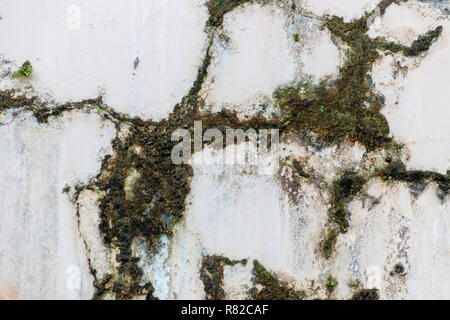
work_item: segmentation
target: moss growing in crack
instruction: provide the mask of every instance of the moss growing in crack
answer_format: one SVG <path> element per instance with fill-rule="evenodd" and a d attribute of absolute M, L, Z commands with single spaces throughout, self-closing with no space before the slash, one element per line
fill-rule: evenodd
<path fill-rule="evenodd" d="M 204 285 L 206 297 L 207 300 L 221 300 L 225 299 L 225 293 L 223 287 L 224 265 L 233 266 L 239 263 L 244 265 L 248 262 L 245 259 L 240 261 L 233 261 L 225 257 L 215 255 L 213 256 L 207 256 L 203 257 L 202 262 L 202 266 L 200 270 L 200 278 Z"/>
<path fill-rule="evenodd" d="M 22 108 L 31 110 L 34 105 L 36 104 L 37 98 L 35 97 L 28 98 L 25 94 L 21 94 L 16 90 L 11 89 L 7 90 L 0 91 L 0 112 L 9 109 L 18 109 Z"/>
<path fill-rule="evenodd" d="M 445 175 L 431 171 L 407 170 L 405 166 L 402 162 L 396 161 L 391 163 L 378 174 L 383 180 L 388 181 L 399 181 L 408 183 L 414 185 L 418 185 L 423 184 L 428 182 L 432 182 L 436 183 L 440 191 L 441 191 L 440 196 L 443 200 L 449 193 L 450 189 L 450 171 Z"/>
<path fill-rule="evenodd" d="M 313 132 L 326 143 L 338 143 L 346 140 L 352 142 L 360 142 L 370 151 L 384 146 L 393 140 L 389 135 L 389 127 L 387 121 L 380 111 L 384 103 L 383 98 L 374 93 L 371 89 L 368 73 L 372 65 L 380 56 L 376 49 L 396 51 L 403 51 L 405 55 L 412 56 L 428 50 L 431 44 L 441 34 L 442 26 L 432 30 L 421 36 L 409 47 L 404 47 L 398 44 L 388 42 L 380 38 L 372 39 L 367 35 L 368 27 L 368 19 L 377 11 L 373 11 L 360 18 L 347 23 L 340 17 L 333 16 L 326 19 L 324 25 L 335 37 L 339 38 L 348 45 L 345 62 L 337 79 L 333 81 L 325 80 L 317 85 L 303 82 L 295 86 L 284 87 L 277 90 L 274 94 L 274 98 L 282 114 L 280 124 L 288 129 L 298 132 Z M 390 4 L 397 1 L 381 1 L 378 7 L 382 14 Z"/>
<path fill-rule="evenodd" d="M 25 78 L 29 77 L 33 71 L 33 68 L 30 62 L 27 59 L 18 69 L 18 70 L 13 73 L 13 77 L 16 77 L 22 80 Z"/>
<path fill-rule="evenodd" d="M 333 221 L 339 225 L 341 232 L 346 232 L 349 224 L 348 221 L 348 213 L 346 207 L 351 200 L 361 191 L 366 181 L 362 176 L 353 171 L 347 171 L 333 183 L 331 195 L 332 208 L 331 211 Z"/>
<path fill-rule="evenodd" d="M 169 157 L 175 142 L 171 142 L 171 133 L 179 128 L 186 128 L 192 133 L 194 120 L 203 120 L 205 128 L 217 127 L 221 132 L 227 129 L 272 128 L 303 133 L 312 132 L 326 142 L 334 143 L 346 140 L 353 142 L 359 141 L 369 149 L 383 147 L 390 141 L 387 121 L 379 112 L 383 101 L 371 91 L 367 75 L 373 62 L 379 57 L 377 50 L 377 41 L 366 36 L 368 15 L 360 19 L 345 24 L 341 18 L 333 17 L 327 19 L 325 25 L 333 35 L 339 38 L 348 45 L 347 59 L 336 81 L 323 81 L 320 85 L 305 84 L 281 89 L 274 94 L 282 113 L 280 119 L 268 120 L 259 115 L 244 121 L 240 120 L 235 112 L 225 111 L 207 115 L 200 114 L 198 110 L 198 94 L 204 81 L 211 60 L 210 51 L 212 36 L 196 80 L 188 94 L 167 118 L 159 122 L 146 121 L 117 113 L 103 103 L 101 97 L 74 103 L 69 103 L 53 108 L 37 104 L 36 100 L 1 92 L 0 109 L 19 108 L 31 110 L 39 122 L 46 123 L 48 119 L 74 109 L 98 110 L 102 116 L 117 124 L 124 123 L 130 126 L 130 135 L 122 142 L 118 137 L 113 141 L 114 156 L 105 156 L 99 176 L 89 187 L 100 191 L 100 228 L 105 242 L 116 252 L 117 268 L 113 275 L 95 280 L 96 298 L 102 298 L 110 294 L 120 299 L 130 299 L 142 294 L 151 299 L 153 290 L 151 283 L 142 283 L 143 272 L 138 265 L 138 259 L 133 255 L 131 243 L 134 239 L 140 238 L 152 249 L 161 235 L 171 235 L 172 226 L 182 217 L 185 207 L 185 199 L 190 190 L 190 182 L 193 172 L 190 165 L 174 165 Z M 288 287 L 256 261 L 253 271 L 255 282 L 263 286 L 262 290 L 252 289 L 252 298 L 265 299 L 302 298 L 302 293 Z M 207 4 L 210 16 L 206 26 L 217 27 L 222 25 L 224 14 L 243 4 L 257 0 L 209 0 Z M 324 247 L 331 252 L 336 242 L 338 230 L 329 233 Z M 127 190 L 132 197 L 127 197 L 126 179 L 134 169 L 141 174 Z M 434 41 L 424 38 L 415 44 L 416 51 L 427 50 L 426 44 Z M 345 205 L 346 201 L 337 202 L 343 210 L 339 211 L 346 220 Z M 448 185 L 445 179 L 435 176 L 435 180 Z M 136 145 L 143 151 L 136 154 Z M 383 11 L 389 1 L 383 1 Z"/>
<path fill-rule="evenodd" d="M 295 170 L 295 173 L 299 176 L 305 178 L 309 178 L 310 176 L 309 174 L 305 172 L 303 167 L 298 160 L 294 160 L 292 165 Z"/>
<path fill-rule="evenodd" d="M 379 300 L 379 294 L 378 289 L 374 289 L 359 289 L 352 295 L 351 300 Z"/>
<path fill-rule="evenodd" d="M 329 294 L 332 294 L 338 284 L 338 283 L 335 277 L 329 276 L 327 279 L 326 283 L 325 283 L 327 290 Z"/>
<path fill-rule="evenodd" d="M 262 288 L 258 289 L 254 286 L 250 291 L 251 297 L 255 300 L 300 300 L 305 297 L 305 293 L 297 290 L 292 287 L 290 287 L 285 283 L 277 279 L 277 277 L 265 269 L 263 265 L 256 260 L 253 260 L 253 269 L 252 271 L 254 283 L 262 286 Z"/>
<path fill-rule="evenodd" d="M 94 286 L 96 289 L 95 294 L 94 292 L 93 300 L 97 300 L 102 298 L 107 293 L 109 288 L 108 287 L 110 284 L 113 277 L 114 276 L 110 274 L 106 274 L 102 279 L 95 279 L 94 282 Z"/>
<path fill-rule="evenodd" d="M 324 240 L 322 240 L 321 245 L 321 250 L 323 255 L 327 260 L 331 257 L 334 250 L 335 244 L 336 246 L 337 238 L 339 233 L 336 229 L 332 228 L 327 231 L 327 234 Z"/>
<path fill-rule="evenodd" d="M 131 246 L 133 239 L 137 237 L 145 241 L 151 249 L 155 246 L 159 237 L 164 234 L 170 234 L 169 223 L 181 217 L 185 209 L 185 197 L 190 191 L 190 179 L 192 175 L 192 167 L 185 165 L 176 165 L 171 162 L 170 154 L 174 144 L 170 139 L 171 130 L 162 123 L 158 124 L 146 123 L 143 130 L 132 129 L 132 134 L 122 143 L 118 138 L 114 142 L 115 156 L 105 160 L 104 168 L 96 183 L 96 187 L 101 191 L 105 192 L 105 196 L 100 200 L 101 220 L 100 229 L 103 233 L 105 242 L 119 251 L 116 257 L 119 267 L 120 279 L 116 280 L 117 285 L 113 289 L 119 298 L 131 298 L 139 288 L 138 284 L 142 276 L 142 272 L 137 265 L 137 259 L 132 257 Z M 135 170 L 140 173 L 127 191 L 126 185 L 129 173 Z M 142 147 L 142 153 L 138 154 L 134 149 L 137 145 Z M 136 127 L 143 124 L 135 122 Z"/>
<path fill-rule="evenodd" d="M 206 3 L 208 10 L 209 14 L 209 18 L 207 24 L 207 25 L 212 26 L 221 26 L 223 22 L 224 15 L 232 10 L 237 7 L 245 3 L 253 3 L 259 0 L 210 0 Z"/>
<path fill-rule="evenodd" d="M 352 200 L 362 189 L 366 182 L 365 178 L 354 171 L 346 171 L 333 183 L 331 193 L 331 206 L 330 213 L 332 222 L 338 225 L 339 228 L 330 227 L 325 238 L 321 243 L 320 246 L 323 256 L 327 259 L 331 257 L 340 232 L 347 232 L 349 224 L 348 219 L 348 214 L 346 207 Z"/>
<path fill-rule="evenodd" d="M 197 78 L 187 96 L 178 104 L 167 118 L 158 122 L 146 121 L 136 118 L 119 118 L 131 124 L 129 136 L 122 142 L 118 137 L 113 141 L 114 156 L 104 158 L 101 172 L 93 186 L 102 193 L 99 206 L 101 222 L 99 227 L 106 243 L 117 251 L 118 276 L 113 279 L 114 284 L 108 288 L 120 299 L 128 299 L 137 293 L 144 294 L 146 289 L 141 287 L 142 272 L 137 264 L 137 259 L 132 256 L 131 243 L 136 237 L 144 241 L 152 249 L 161 235 L 171 235 L 173 225 L 182 217 L 185 210 L 185 200 L 190 191 L 190 183 L 193 173 L 192 167 L 187 164 L 173 164 L 170 154 L 177 142 L 171 140 L 172 133 L 181 128 L 186 129 L 192 136 L 195 120 L 203 121 L 205 128 L 215 127 L 224 132 L 227 128 L 242 129 L 263 127 L 267 124 L 273 126 L 258 115 L 246 121 L 241 121 L 235 112 L 223 111 L 219 113 L 206 115 L 199 112 L 198 103 L 198 93 L 205 78 L 210 59 L 208 48 L 203 64 L 199 69 Z M 140 172 L 132 184 L 127 184 L 130 172 Z M 138 146 L 140 153 L 135 152 Z M 106 111 L 113 112 L 108 107 Z M 117 113 L 112 116 L 118 117 Z"/>
<path fill-rule="evenodd" d="M 442 26 L 438 26 L 433 30 L 428 31 L 427 33 L 418 37 L 409 47 L 392 42 L 389 42 L 382 38 L 377 38 L 376 43 L 377 49 L 386 51 L 390 51 L 396 53 L 401 51 L 405 56 L 416 56 L 424 52 L 428 51 L 430 47 L 436 39 L 438 39 L 442 32 L 443 28 Z"/>
<path fill-rule="evenodd" d="M 390 141 L 388 123 L 380 112 L 382 101 L 370 88 L 367 78 L 368 71 L 379 56 L 371 39 L 366 35 L 367 27 L 364 19 L 357 20 L 351 23 L 344 23 L 342 18 L 332 17 L 327 20 L 325 24 L 332 34 L 340 38 L 350 46 L 348 50 L 346 60 L 336 81 L 323 81 L 317 85 L 306 83 L 301 83 L 295 86 L 281 88 L 275 92 L 274 98 L 282 114 L 282 124 L 299 132 L 313 132 L 327 143 L 334 143 L 346 140 L 353 142 L 360 142 L 369 149 L 375 149 Z"/>

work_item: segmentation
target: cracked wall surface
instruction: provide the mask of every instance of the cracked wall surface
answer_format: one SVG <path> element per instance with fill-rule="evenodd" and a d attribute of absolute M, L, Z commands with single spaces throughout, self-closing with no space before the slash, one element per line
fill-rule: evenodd
<path fill-rule="evenodd" d="M 450 116 L 447 87 L 450 26 L 447 1 L 386 0 L 267 0 L 99 1 L 0 1 L 0 122 L 0 266 L 0 299 L 445 299 L 449 299 L 450 237 L 449 227 L 450 155 Z M 203 129 L 216 128 L 225 135 L 226 129 L 280 129 L 280 153 L 267 155 L 259 165 L 221 165 L 212 144 L 205 143 L 183 164 L 175 165 L 170 158 L 173 147 L 172 132 L 181 128 L 193 135 L 196 121 L 202 121 Z M 27 59 L 32 64 L 32 75 L 18 72 Z M 245 155 L 245 143 L 237 144 L 237 154 Z M 276 163 L 268 172 L 264 165 Z"/>

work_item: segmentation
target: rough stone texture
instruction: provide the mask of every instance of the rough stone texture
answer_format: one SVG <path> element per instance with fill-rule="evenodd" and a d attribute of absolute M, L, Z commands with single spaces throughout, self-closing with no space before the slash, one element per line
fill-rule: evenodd
<path fill-rule="evenodd" d="M 242 4 L 224 15 L 223 26 L 207 26 L 208 11 L 204 1 L 43 1 L 20 1 L 0 2 L 0 91 L 14 89 L 57 111 L 59 103 L 103 96 L 103 105 L 86 105 L 48 118 L 48 123 L 39 123 L 32 115 L 34 105 L 13 109 L 0 107 L 0 299 L 91 299 L 104 278 L 117 276 L 117 255 L 122 252 L 105 244 L 100 225 L 102 219 L 99 201 L 105 193 L 89 185 L 101 171 L 102 160 L 137 129 L 113 110 L 145 119 L 163 120 L 192 88 L 203 58 L 209 53 L 212 62 L 206 66 L 206 82 L 198 84 L 201 113 L 213 115 L 224 109 L 236 111 L 241 120 L 260 113 L 270 119 L 279 113 L 273 94 L 278 87 L 304 81 L 311 86 L 338 78 L 349 48 L 322 26 L 326 14 L 340 16 L 348 22 L 375 8 L 379 0 L 306 0 L 293 3 L 289 0 Z M 369 149 L 358 143 L 321 145 L 291 132 L 282 136 L 280 157 L 266 156 L 259 167 L 250 164 L 227 166 L 200 163 L 199 158 L 218 160 L 210 145 L 191 157 L 193 173 L 185 211 L 168 234 L 161 235 L 152 247 L 140 235 L 133 238 L 130 250 L 142 272 L 141 285 L 152 282 L 152 296 L 161 299 L 203 299 L 207 297 L 200 273 L 205 256 L 222 257 L 222 286 L 226 299 L 248 299 L 254 286 L 253 261 L 258 260 L 279 282 L 301 291 L 305 298 L 349 299 L 357 288 L 378 289 L 381 299 L 449 299 L 450 236 L 448 218 L 450 211 L 449 197 L 429 181 L 417 184 L 395 181 L 379 175 L 390 157 L 403 161 L 408 169 L 429 170 L 445 174 L 450 168 L 449 58 L 450 22 L 445 13 L 446 3 L 409 1 L 391 5 L 382 17 L 374 17 L 367 33 L 372 39 L 379 37 L 409 46 L 418 36 L 442 24 L 443 32 L 430 49 L 414 57 L 384 51 L 368 72 L 370 85 L 385 101 L 381 111 L 387 120 L 394 140 L 404 144 L 404 149 Z M 337 234 L 335 250 L 327 260 L 321 249 L 333 224 L 330 220 L 335 182 L 347 172 L 357 172 L 368 181 L 345 205 L 349 222 L 348 231 Z M 28 58 L 34 67 L 32 77 L 22 80 L 10 76 Z M 128 196 L 140 177 L 135 169 L 124 184 L 124 191 Z M 331 276 L 338 284 L 331 293 L 325 284 Z M 244 155 L 244 144 L 239 144 L 237 154 Z M 82 21 L 77 25 L 77 7 Z M 269 163 L 279 163 L 269 170 Z"/>

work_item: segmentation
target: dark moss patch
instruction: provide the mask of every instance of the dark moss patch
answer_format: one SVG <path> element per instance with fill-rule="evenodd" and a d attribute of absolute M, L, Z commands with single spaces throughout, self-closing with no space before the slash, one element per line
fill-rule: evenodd
<path fill-rule="evenodd" d="M 30 111 L 36 103 L 38 98 L 34 97 L 29 98 L 24 94 L 20 94 L 15 90 L 5 90 L 0 92 L 0 112 L 9 109 L 17 109 L 24 108 Z"/>
<path fill-rule="evenodd" d="M 333 229 L 329 229 L 325 238 L 321 243 L 321 244 L 320 248 L 323 255 L 327 260 L 331 257 L 334 250 L 335 244 L 336 246 L 337 238 L 339 233 L 336 229 L 332 228 Z"/>
<path fill-rule="evenodd" d="M 441 192 L 440 196 L 444 198 L 448 195 L 450 188 L 450 172 L 444 175 L 431 171 L 407 170 L 405 166 L 402 162 L 396 161 L 391 163 L 378 174 L 383 180 L 388 181 L 397 181 L 406 182 L 414 186 L 422 185 L 428 182 L 432 182 L 436 183 L 439 188 Z"/>
<path fill-rule="evenodd" d="M 405 270 L 405 269 L 403 265 L 404 264 L 398 263 L 394 266 L 392 273 L 391 271 L 391 275 L 396 275 L 394 274 L 400 275 L 404 274 Z"/>
<path fill-rule="evenodd" d="M 67 183 L 62 190 L 63 193 L 69 193 L 71 189 L 71 188 Z"/>
<path fill-rule="evenodd" d="M 362 176 L 353 171 L 347 171 L 333 183 L 332 191 L 331 196 L 332 207 L 331 211 L 333 220 L 335 222 L 339 225 L 341 232 L 346 232 L 349 224 L 348 221 L 348 213 L 346 207 L 351 200 L 361 191 L 366 181 Z"/>
<path fill-rule="evenodd" d="M 252 3 L 259 0 L 210 0 L 206 3 L 208 10 L 209 14 L 209 18 L 207 24 L 209 26 L 221 26 L 223 22 L 223 18 L 225 14 L 231 11 L 235 8 L 245 3 Z"/>
<path fill-rule="evenodd" d="M 340 71 L 339 77 L 334 81 L 325 80 L 316 86 L 310 83 L 300 83 L 296 86 L 282 87 L 273 94 L 282 114 L 280 124 L 288 129 L 298 132 L 313 132 L 327 144 L 338 143 L 343 141 L 358 142 L 364 145 L 367 149 L 372 150 L 384 147 L 393 140 L 389 135 L 389 127 L 387 121 L 380 112 L 385 100 L 371 90 L 370 80 L 368 73 L 372 65 L 380 56 L 377 49 L 395 51 L 403 51 L 405 55 L 412 56 L 428 50 L 433 41 L 438 38 L 442 31 L 442 26 L 432 30 L 421 36 L 409 47 L 404 47 L 398 44 L 386 41 L 380 38 L 372 39 L 367 35 L 368 27 L 368 20 L 376 11 L 372 11 L 361 18 L 345 23 L 343 18 L 334 16 L 326 19 L 324 25 L 335 37 L 339 38 L 349 46 L 344 64 Z M 397 1 L 382 1 L 378 7 L 383 15 L 388 6 Z"/>
<path fill-rule="evenodd" d="M 379 300 L 379 294 L 378 289 L 359 289 L 352 295 L 351 300 Z"/>
<path fill-rule="evenodd" d="M 173 164 L 170 154 L 177 143 L 171 140 L 172 133 L 180 128 L 187 129 L 193 137 L 194 121 L 202 121 L 204 128 L 215 127 L 223 132 L 229 128 L 237 129 L 258 128 L 268 123 L 258 115 L 246 121 L 241 121 L 235 112 L 223 111 L 216 114 L 200 114 L 198 106 L 198 93 L 206 76 L 210 59 L 208 50 L 204 61 L 198 72 L 197 79 L 188 94 L 166 119 L 159 122 L 146 121 L 136 118 L 129 118 L 115 113 L 105 105 L 105 112 L 113 118 L 130 125 L 130 135 L 122 142 L 118 137 L 113 141 L 114 156 L 104 158 L 101 173 L 97 178 L 92 187 L 103 193 L 99 206 L 101 222 L 99 227 L 107 244 L 119 252 L 116 257 L 118 264 L 118 277 L 113 279 L 114 285 L 110 287 L 117 297 L 126 299 L 143 290 L 139 285 L 142 275 L 136 259 L 132 255 L 131 245 L 135 237 L 145 241 L 149 248 L 154 248 L 161 234 L 171 236 L 173 225 L 182 217 L 185 210 L 185 200 L 190 191 L 190 184 L 193 173 L 192 166 L 185 164 Z M 133 197 L 128 197 L 124 187 L 128 174 L 135 170 L 140 174 L 130 190 Z M 218 288 L 217 294 L 217 298 L 221 296 Z M 136 153 L 136 147 L 140 149 L 140 153 Z"/>
<path fill-rule="evenodd" d="M 379 57 L 373 41 L 367 35 L 367 22 L 365 18 L 346 23 L 340 17 L 329 17 L 325 23 L 325 27 L 335 36 L 341 39 L 349 45 L 346 60 L 340 71 L 338 79 L 334 81 L 323 81 L 316 86 L 309 83 L 301 83 L 295 86 L 280 88 L 273 95 L 282 113 L 282 124 L 298 132 L 307 131 L 313 132 L 328 144 L 341 142 L 346 140 L 352 142 L 359 142 L 371 150 L 381 147 L 391 140 L 389 136 L 389 127 L 387 122 L 380 112 L 383 102 L 375 93 L 371 91 L 367 76 L 371 66 Z"/>
<path fill-rule="evenodd" d="M 207 300 L 221 300 L 225 299 L 225 293 L 223 287 L 224 265 L 233 266 L 239 263 L 245 265 L 247 262 L 247 260 L 233 261 L 225 257 L 214 255 L 216 256 L 207 256 L 203 257 L 202 262 L 202 266 L 200 270 L 200 277 L 204 285 Z"/>
<path fill-rule="evenodd" d="M 118 138 L 114 142 L 115 157 L 105 159 L 102 172 L 94 186 L 105 193 L 99 204 L 101 222 L 99 227 L 107 244 L 117 249 L 119 253 L 116 257 L 119 267 L 120 279 L 116 279 L 116 285 L 113 289 L 120 299 L 132 297 L 142 276 L 142 272 L 137 265 L 138 260 L 132 257 L 131 246 L 133 239 L 137 237 L 144 240 L 151 249 L 156 245 L 159 237 L 164 234 L 170 235 L 170 226 L 182 216 L 185 209 L 185 197 L 190 191 L 190 179 L 192 175 L 192 168 L 187 165 L 175 165 L 171 160 L 170 155 L 174 144 L 170 138 L 171 131 L 163 124 L 145 123 L 143 128 L 137 129 L 133 128 L 129 137 L 122 143 Z M 124 187 L 130 170 L 137 170 L 140 174 L 133 186 L 132 192 L 133 198 L 127 197 Z M 143 150 L 139 155 L 136 150 L 137 145 Z M 140 123 L 134 122 L 135 127 L 140 127 Z"/>
<path fill-rule="evenodd" d="M 365 178 L 354 171 L 346 171 L 335 181 L 334 181 L 331 192 L 331 207 L 330 212 L 331 222 L 336 224 L 339 228 L 330 227 L 324 240 L 322 241 L 320 247 L 323 255 L 327 260 L 331 257 L 340 232 L 347 232 L 349 225 L 348 218 L 349 214 L 346 208 L 356 195 L 360 193 L 366 182 Z"/>
<path fill-rule="evenodd" d="M 388 42 L 382 38 L 376 38 L 376 45 L 378 49 L 390 51 L 395 53 L 400 51 L 406 56 L 416 56 L 424 52 L 428 51 L 431 45 L 438 39 L 442 32 L 443 28 L 442 26 L 438 26 L 433 30 L 428 31 L 427 33 L 418 37 L 409 47 L 392 42 Z"/>
<path fill-rule="evenodd" d="M 295 173 L 299 176 L 305 178 L 309 178 L 310 176 L 309 174 L 304 171 L 303 167 L 298 160 L 294 160 L 292 165 L 295 170 Z"/>
<path fill-rule="evenodd" d="M 108 286 L 109 286 L 111 281 L 113 277 L 111 274 L 108 274 L 101 279 L 95 279 L 94 282 L 94 286 L 96 289 L 95 294 L 94 292 L 93 300 L 98 300 L 102 298 L 109 290 Z"/>
<path fill-rule="evenodd" d="M 263 265 L 256 260 L 254 260 L 253 263 L 253 271 L 252 271 L 254 283 L 263 286 L 263 288 L 259 290 L 254 286 L 250 291 L 251 297 L 255 300 L 300 300 L 305 297 L 305 293 L 297 290 L 292 287 L 290 287 L 285 283 L 277 279 L 275 275 L 266 270 Z"/>

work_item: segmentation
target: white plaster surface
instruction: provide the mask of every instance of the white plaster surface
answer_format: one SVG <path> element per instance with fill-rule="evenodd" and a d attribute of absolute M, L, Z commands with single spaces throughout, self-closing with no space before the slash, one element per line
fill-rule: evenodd
<path fill-rule="evenodd" d="M 295 65 L 294 57 L 290 51 L 288 36 L 283 27 L 286 17 L 280 8 L 268 5 L 263 7 L 255 4 L 241 7 L 226 15 L 224 21 L 224 28 L 230 43 L 228 48 L 215 52 L 212 72 L 208 76 L 204 93 L 208 104 L 212 104 L 213 111 L 219 111 L 226 104 L 235 105 L 248 103 L 257 96 L 270 96 L 277 86 L 295 79 Z"/>
<path fill-rule="evenodd" d="M 400 55 L 386 56 L 374 65 L 372 76 L 378 90 L 386 96 L 386 105 L 382 112 L 388 120 L 392 134 L 399 141 L 406 144 L 409 151 L 409 160 L 407 164 L 410 168 L 426 170 L 435 170 L 445 174 L 450 167 L 450 128 L 448 119 L 450 119 L 450 109 L 448 105 L 450 93 L 447 87 L 450 71 L 450 65 L 448 57 L 450 56 L 450 22 L 440 16 L 440 12 L 429 7 L 425 8 L 410 5 L 404 8 L 394 7 L 388 9 L 386 14 L 388 18 L 384 21 L 385 27 L 378 30 L 393 30 L 386 33 L 394 38 L 414 39 L 425 32 L 433 29 L 438 25 L 443 25 L 443 31 L 439 39 L 432 46 L 426 55 L 418 58 L 404 58 Z M 397 19 L 388 17 L 392 15 L 404 17 L 414 13 L 417 18 L 404 20 L 394 23 Z M 410 33 L 415 35 L 408 38 L 403 36 Z M 436 15 L 441 18 L 435 19 Z"/>
<path fill-rule="evenodd" d="M 79 100 L 96 97 L 100 94 L 104 95 L 105 101 L 119 111 L 134 115 L 157 120 L 166 117 L 171 111 L 174 105 L 187 93 L 196 77 L 206 36 L 203 30 L 207 17 L 207 11 L 202 0 L 165 1 L 153 0 L 112 1 L 104 0 L 46 0 L 38 1 L 26 0 L 8 1 L 2 0 L 0 4 L 0 37 L 2 41 L 0 52 L 22 64 L 26 59 L 30 60 L 34 68 L 32 83 L 52 93 L 58 101 Z M 139 65 L 134 70 L 134 61 L 139 56 Z"/>
<path fill-rule="evenodd" d="M 78 227 L 75 207 L 70 200 L 68 195 L 61 192 L 67 182 L 73 188 L 76 183 L 87 182 L 88 178 L 95 176 L 99 169 L 102 156 L 111 151 L 109 144 L 116 131 L 111 123 L 102 121 L 97 115 L 75 112 L 71 112 L 58 119 L 50 119 L 49 125 L 39 125 L 30 114 L 24 113 L 7 124 L 0 125 L 0 148 L 2 155 L 0 162 L 0 178 L 2 185 L 0 192 L 0 262 L 2 266 L 0 274 L 0 290 L 1 298 L 22 299 L 90 299 L 93 293 L 93 279 L 89 271 L 85 248 Z"/>

